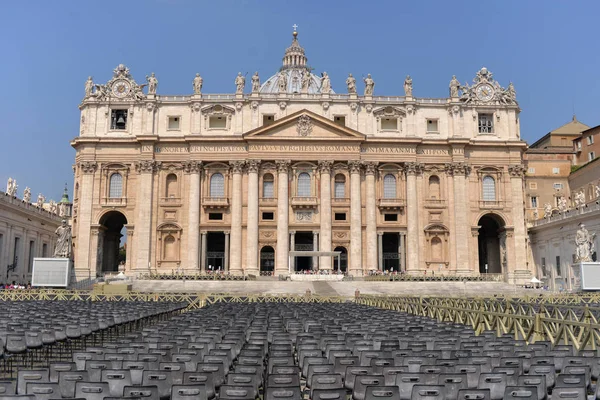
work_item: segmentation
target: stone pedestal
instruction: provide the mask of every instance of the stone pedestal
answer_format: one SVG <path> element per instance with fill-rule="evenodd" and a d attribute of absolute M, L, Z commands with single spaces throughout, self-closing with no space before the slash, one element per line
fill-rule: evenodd
<path fill-rule="evenodd" d="M 600 262 L 582 262 L 571 265 L 571 273 L 566 286 L 573 292 L 590 291 L 600 291 Z"/>

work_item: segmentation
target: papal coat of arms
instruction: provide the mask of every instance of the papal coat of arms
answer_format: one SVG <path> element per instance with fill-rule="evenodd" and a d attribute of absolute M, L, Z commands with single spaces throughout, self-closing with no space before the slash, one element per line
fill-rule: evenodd
<path fill-rule="evenodd" d="M 311 118 L 307 115 L 303 115 L 299 117 L 297 125 L 297 131 L 300 136 L 309 136 L 312 132 L 313 125 L 312 122 Z"/>

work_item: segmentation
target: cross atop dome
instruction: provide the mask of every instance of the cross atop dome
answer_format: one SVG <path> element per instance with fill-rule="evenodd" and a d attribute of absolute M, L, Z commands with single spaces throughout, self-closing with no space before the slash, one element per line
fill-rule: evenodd
<path fill-rule="evenodd" d="M 293 28 L 293 38 L 291 46 L 287 48 L 283 60 L 283 69 L 292 68 L 307 68 L 307 60 L 304 49 L 299 43 L 297 39 L 298 34 L 297 29 L 298 25 L 294 23 Z"/>

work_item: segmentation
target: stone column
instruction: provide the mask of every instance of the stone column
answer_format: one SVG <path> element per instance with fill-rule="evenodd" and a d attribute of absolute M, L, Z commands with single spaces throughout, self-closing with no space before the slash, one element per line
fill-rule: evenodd
<path fill-rule="evenodd" d="M 330 252 L 331 250 L 332 235 L 331 182 L 331 167 L 334 162 L 327 160 L 319 161 L 321 198 L 320 199 L 320 251 Z M 322 270 L 332 270 L 332 258 L 329 256 L 320 256 L 320 265 Z"/>
<path fill-rule="evenodd" d="M 201 273 L 206 273 L 207 250 L 207 232 L 202 230 L 201 235 L 201 261 L 200 265 Z"/>
<path fill-rule="evenodd" d="M 319 251 L 318 243 L 319 237 L 319 231 L 313 231 L 313 251 Z M 319 257 L 315 256 L 313 256 L 312 261 L 313 262 L 312 266 L 312 270 L 318 270 L 319 265 L 318 263 Z"/>
<path fill-rule="evenodd" d="M 360 161 L 349 161 L 351 188 L 351 196 L 350 212 L 351 216 L 350 249 L 351 256 L 349 269 L 352 275 L 357 276 L 363 275 L 362 266 L 362 213 L 361 190 L 361 171 L 362 165 Z"/>
<path fill-rule="evenodd" d="M 258 225 L 259 203 L 259 183 L 258 172 L 260 165 L 260 160 L 247 160 L 248 182 L 247 219 L 246 248 L 247 258 L 245 269 L 247 273 L 258 274 L 259 270 L 258 261 L 258 246 L 259 230 Z"/>
<path fill-rule="evenodd" d="M 127 246 L 125 267 L 126 273 L 128 273 L 132 270 L 131 255 L 134 254 L 134 245 L 133 241 L 134 233 L 134 225 L 133 225 L 127 224 L 129 225 L 125 225 L 127 238 L 126 241 Z"/>
<path fill-rule="evenodd" d="M 470 265 L 469 254 L 469 237 L 468 202 L 466 179 L 470 172 L 471 167 L 465 163 L 459 162 L 448 165 L 446 170 L 453 176 L 454 216 L 454 229 L 456 257 L 456 273 L 460 275 L 465 275 L 470 273 L 472 268 Z"/>
<path fill-rule="evenodd" d="M 229 252 L 230 254 L 230 234 L 229 230 L 224 232 L 225 238 L 224 259 L 223 271 L 230 271 Z"/>
<path fill-rule="evenodd" d="M 231 161 L 230 164 L 232 167 L 232 191 L 231 214 L 231 233 L 230 260 L 229 270 L 232 274 L 237 275 L 242 274 L 242 175 L 245 164 L 245 161 Z"/>
<path fill-rule="evenodd" d="M 295 231 L 290 231 L 289 233 L 290 237 L 289 239 L 290 245 L 290 249 L 291 251 L 295 251 Z M 291 260 L 288 259 L 288 263 L 292 264 L 290 268 L 292 273 L 296 271 L 296 259 L 295 257 Z"/>
<path fill-rule="evenodd" d="M 197 271 L 199 267 L 199 234 L 200 212 L 200 179 L 201 163 L 194 161 L 188 161 L 184 163 L 184 171 L 189 174 L 189 187 L 188 210 L 188 245 L 187 250 L 188 260 L 186 269 L 190 269 Z"/>
<path fill-rule="evenodd" d="M 415 162 L 406 163 L 407 187 L 407 256 L 407 272 L 410 273 L 416 270 L 420 269 L 419 250 L 419 215 L 418 211 L 419 207 L 418 201 L 416 180 L 417 174 L 422 173 L 422 164 Z"/>
<path fill-rule="evenodd" d="M 524 221 L 523 177 L 525 172 L 525 167 L 520 164 L 509 166 L 510 181 L 511 189 L 512 211 L 514 230 L 514 248 L 513 269 L 508 269 L 509 277 L 512 273 L 516 283 L 525 283 L 516 281 L 520 275 L 525 280 L 532 274 L 528 270 L 526 252 L 526 242 L 527 234 Z"/>
<path fill-rule="evenodd" d="M 377 232 L 378 244 L 378 269 L 379 271 L 383 271 L 384 264 L 383 263 L 383 239 L 382 241 L 383 236 L 383 232 Z"/>
<path fill-rule="evenodd" d="M 97 252 L 97 248 L 91 246 L 92 207 L 94 190 L 94 174 L 97 169 L 97 163 L 94 161 L 83 161 L 78 164 L 78 168 L 81 174 L 81 180 L 79 188 L 79 218 L 77 222 L 78 226 L 78 230 L 76 240 L 76 247 L 75 272 L 77 280 L 81 280 L 96 277 L 96 266 L 91 264 L 90 260 L 92 255 Z M 53 254 L 52 240 L 49 244 L 49 255 Z M 12 260 L 9 260 L 9 264 L 12 264 Z M 11 239 L 9 234 L 7 239 Z"/>
<path fill-rule="evenodd" d="M 367 269 L 374 269 L 374 267 L 378 265 L 377 250 L 377 223 L 376 200 L 375 178 L 375 174 L 377 163 L 371 162 L 366 162 L 365 165 L 366 201 L 366 255 Z"/>
<path fill-rule="evenodd" d="M 288 260 L 289 244 L 288 240 L 289 218 L 288 170 L 291 162 L 288 160 L 277 160 L 276 163 L 278 171 L 278 179 L 277 184 L 278 188 L 277 207 L 277 233 L 276 256 L 275 273 L 286 273 L 288 270 Z"/>
<path fill-rule="evenodd" d="M 399 238 L 400 252 L 399 256 L 400 256 L 399 264 L 401 272 L 406 270 L 406 262 L 405 258 L 406 254 L 406 237 L 405 233 L 401 232 Z"/>
<path fill-rule="evenodd" d="M 139 173 L 139 185 L 137 201 L 136 238 L 136 262 L 133 267 L 136 272 L 146 272 L 150 270 L 151 254 L 151 237 L 153 193 L 153 179 L 154 173 L 161 164 L 153 160 L 145 160 L 136 163 L 136 168 Z"/>

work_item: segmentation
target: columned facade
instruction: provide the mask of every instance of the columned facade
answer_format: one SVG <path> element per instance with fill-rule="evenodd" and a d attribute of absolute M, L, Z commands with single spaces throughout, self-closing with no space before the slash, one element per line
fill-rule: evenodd
<path fill-rule="evenodd" d="M 131 274 L 166 273 L 176 270 L 193 273 L 268 274 L 337 270 L 337 261 L 330 256 L 290 256 L 290 250 L 337 251 L 343 256 L 343 271 L 356 277 L 376 273 L 464 275 L 501 274 L 507 278 L 528 276 L 522 194 L 522 155 L 526 144 L 519 139 L 519 109 L 512 86 L 504 90 L 485 67 L 478 72 L 471 86 L 459 86 L 454 78 L 450 83 L 451 95 L 448 99 L 423 99 L 416 94 L 379 97 L 367 86 L 364 95 L 334 93 L 327 78 L 311 74 L 296 32 L 289 50 L 303 55 L 298 59 L 288 56 L 280 72 L 259 85 L 255 76 L 251 91 L 238 79 L 235 95 L 204 95 L 197 86 L 193 95 L 169 96 L 143 92 L 125 65 L 117 66 L 110 81 L 88 94 L 81 104 L 80 136 L 71 143 L 76 150 L 75 182 L 79 214 L 74 220 L 76 272 L 81 279 L 103 273 L 102 249 L 115 241 L 120 229 L 127 229 L 127 269 Z"/>

